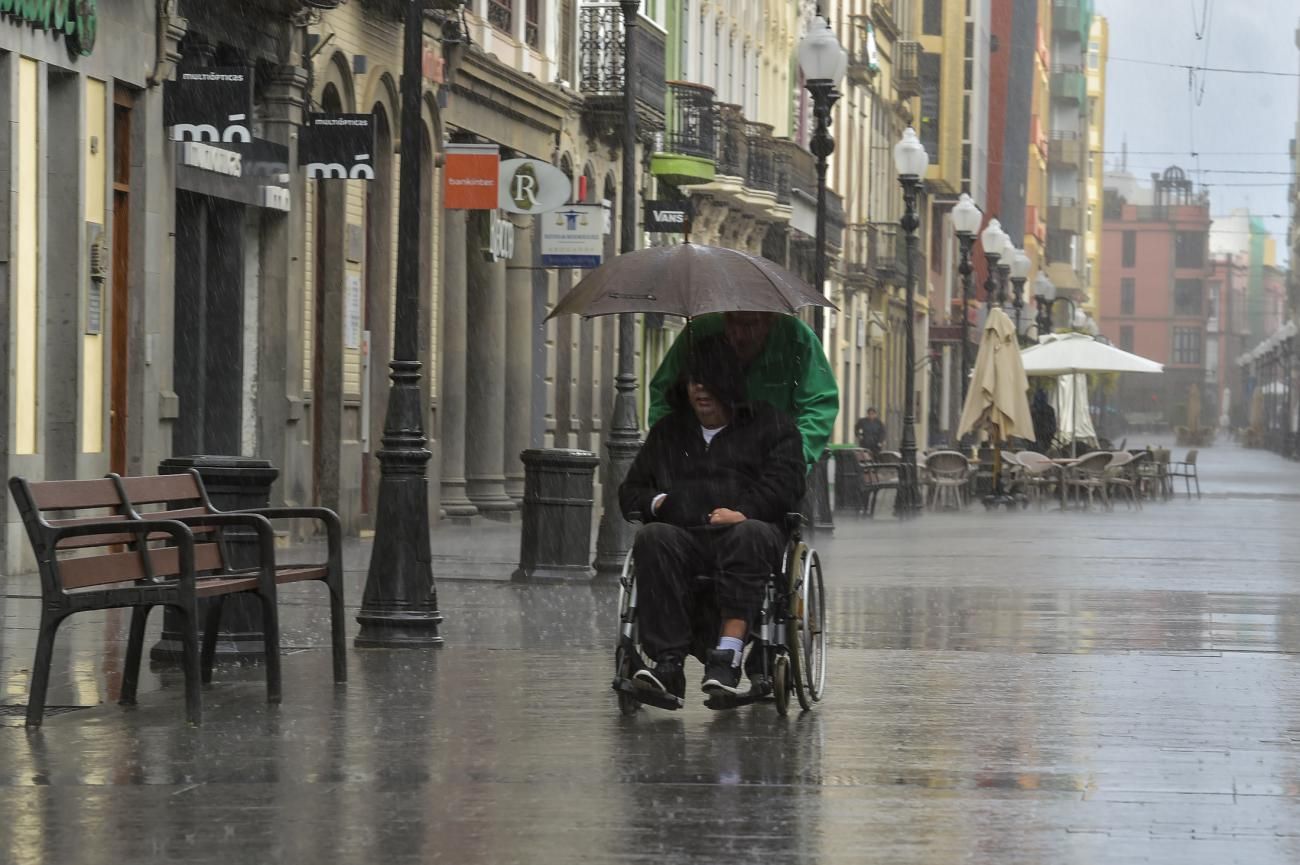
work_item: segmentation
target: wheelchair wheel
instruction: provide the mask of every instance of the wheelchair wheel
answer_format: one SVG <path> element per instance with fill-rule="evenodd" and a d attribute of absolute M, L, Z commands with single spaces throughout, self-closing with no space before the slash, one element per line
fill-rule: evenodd
<path fill-rule="evenodd" d="M 801 648 L 804 665 L 804 683 L 812 700 L 820 701 L 824 692 L 826 673 L 826 616 L 823 575 L 819 557 L 815 551 L 810 551 L 805 563 L 803 580 L 804 612 L 801 633 L 803 639 Z"/>
<path fill-rule="evenodd" d="M 809 644 L 806 637 L 807 628 L 805 619 L 806 609 L 806 581 L 805 576 L 808 572 L 810 557 L 814 555 L 808 546 L 801 542 L 795 545 L 794 555 L 788 565 L 789 587 L 786 632 L 786 643 L 789 654 L 790 677 L 792 681 L 792 688 L 803 711 L 811 709 L 813 701 L 809 694 L 809 684 L 805 682 L 806 648 Z"/>
<path fill-rule="evenodd" d="M 790 679 L 791 666 L 789 657 L 785 653 L 779 653 L 775 657 L 772 670 L 773 688 L 773 696 L 778 714 L 783 717 L 788 714 L 790 702 L 790 693 L 792 686 Z"/>

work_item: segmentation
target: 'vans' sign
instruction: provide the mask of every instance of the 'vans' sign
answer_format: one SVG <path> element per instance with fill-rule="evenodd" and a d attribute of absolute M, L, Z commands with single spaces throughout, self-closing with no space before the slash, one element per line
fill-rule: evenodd
<path fill-rule="evenodd" d="M 301 132 L 299 144 L 299 164 L 305 169 L 307 179 L 350 179 L 370 181 L 376 177 L 373 161 L 375 137 L 374 118 L 372 114 L 312 114 Z"/>
<path fill-rule="evenodd" d="M 171 139 L 176 141 L 214 143 L 252 143 L 252 74 L 249 69 L 240 67 L 214 67 L 178 71 L 176 82 L 169 82 L 166 87 L 164 106 L 165 125 L 169 127 Z"/>
<path fill-rule="evenodd" d="M 690 202 L 670 201 L 647 201 L 645 205 L 645 230 L 649 232 L 688 234 L 693 213 Z"/>

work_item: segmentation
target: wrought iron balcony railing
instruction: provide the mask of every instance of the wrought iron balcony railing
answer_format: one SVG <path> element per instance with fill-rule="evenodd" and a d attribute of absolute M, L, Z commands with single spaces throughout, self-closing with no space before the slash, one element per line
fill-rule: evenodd
<path fill-rule="evenodd" d="M 753 189 L 775 192 L 777 187 L 776 155 L 772 137 L 772 125 L 751 122 L 746 125 L 747 156 L 746 160 L 745 185 Z"/>
<path fill-rule="evenodd" d="M 746 172 L 746 161 L 748 150 L 748 143 L 746 137 L 746 123 L 740 106 L 721 103 L 718 107 L 720 117 L 719 130 L 717 174 L 735 177 L 744 177 Z"/>
<path fill-rule="evenodd" d="M 714 90 L 708 86 L 686 82 L 674 81 L 668 83 L 670 98 L 665 139 L 666 152 L 693 156 L 716 161 L 718 146 L 719 110 L 714 98 Z"/>
<path fill-rule="evenodd" d="M 596 98 L 598 108 L 605 108 L 608 101 L 622 97 L 624 90 L 624 50 L 625 38 L 622 9 L 616 1 L 585 4 L 579 12 L 579 88 L 583 93 Z M 656 115 L 656 121 L 660 122 L 664 116 L 667 88 L 665 77 L 666 47 L 664 33 L 646 18 L 639 18 L 637 30 L 638 67 L 635 71 L 639 103 Z"/>
<path fill-rule="evenodd" d="M 868 224 L 855 224 L 846 226 L 843 256 L 843 264 L 846 275 L 849 279 L 860 279 L 874 282 L 876 278 L 877 244 L 877 226 Z"/>
<path fill-rule="evenodd" d="M 905 98 L 920 95 L 920 64 L 921 46 L 919 42 L 913 41 L 901 41 L 896 44 L 895 52 L 894 77 L 895 84 L 900 96 Z"/>

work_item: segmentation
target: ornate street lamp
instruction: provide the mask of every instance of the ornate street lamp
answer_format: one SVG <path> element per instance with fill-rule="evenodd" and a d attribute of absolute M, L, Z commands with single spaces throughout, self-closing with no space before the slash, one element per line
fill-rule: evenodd
<path fill-rule="evenodd" d="M 961 283 L 961 392 L 963 406 L 969 389 L 970 365 L 969 342 L 969 305 L 973 291 L 973 268 L 970 258 L 971 249 L 983 218 L 982 213 L 968 194 L 963 192 L 952 212 L 952 222 L 959 244 L 960 258 L 959 271 Z"/>
<path fill-rule="evenodd" d="M 1017 336 L 1019 340 L 1021 333 L 1021 320 L 1024 303 L 1024 286 L 1033 264 L 1023 250 L 1015 249 L 1010 268 L 1010 278 L 1014 288 L 1013 302 L 1015 313 L 1014 317 Z"/>
<path fill-rule="evenodd" d="M 1034 297 L 1038 312 L 1036 319 L 1039 338 L 1052 332 L 1051 308 L 1056 298 L 1056 287 L 1046 275 L 1040 271 L 1034 282 Z"/>
<path fill-rule="evenodd" d="M 386 647 L 424 647 L 442 644 L 438 627 L 444 617 L 439 613 L 431 563 L 426 469 L 431 456 L 423 429 L 420 391 L 419 316 L 413 313 L 419 306 L 421 237 L 419 203 L 421 164 L 423 17 L 427 0 L 407 0 L 404 27 L 400 138 L 401 152 L 396 285 L 396 318 L 390 376 L 391 384 L 379 457 L 381 466 L 375 536 L 359 614 L 360 632 L 355 642 L 359 646 Z"/>
<path fill-rule="evenodd" d="M 621 313 L 618 319 L 618 366 L 615 382 L 616 394 L 606 446 L 609 454 L 608 477 L 603 479 L 603 511 L 598 531 L 595 568 L 599 574 L 615 574 L 620 572 L 634 536 L 634 528 L 622 516 L 618 498 L 618 490 L 641 445 L 635 395 L 637 384 L 635 365 L 636 317 L 631 313 Z M 637 84 L 638 13 L 641 0 L 620 0 L 624 27 L 623 87 L 622 172 L 620 195 L 621 253 L 629 253 L 636 249 L 637 225 L 636 147 L 638 133 L 636 108 Z"/>
<path fill-rule="evenodd" d="M 1004 248 L 1009 241 L 1008 237 L 1001 229 L 1000 221 L 995 218 L 990 220 L 981 235 L 981 243 L 987 264 L 987 271 L 985 284 L 986 298 L 986 308 L 991 310 L 996 298 L 998 289 L 997 272 L 998 263 L 1003 254 Z"/>
<path fill-rule="evenodd" d="M 914 272 L 916 230 L 920 226 L 915 204 L 929 164 L 929 156 L 912 127 L 908 127 L 894 149 L 894 159 L 899 182 L 903 192 L 905 210 L 899 224 L 906 237 L 906 351 L 904 361 L 905 383 L 903 429 L 900 450 L 903 478 L 896 496 L 895 508 L 897 517 L 908 518 L 919 513 L 921 505 L 917 469 L 917 445 L 915 431 L 914 402 L 916 354 L 915 347 Z"/>
<path fill-rule="evenodd" d="M 817 185 L 814 268 L 814 287 L 820 294 L 825 292 L 826 268 L 826 221 L 827 215 L 826 192 L 827 159 L 834 152 L 834 141 L 829 132 L 832 108 L 840 96 L 836 89 L 847 69 L 847 54 L 824 18 L 816 15 L 810 22 L 808 31 L 798 46 L 798 62 L 807 89 L 812 99 L 815 125 L 809 148 L 816 159 Z M 819 339 L 823 337 L 824 310 L 818 306 L 815 311 L 815 330 Z"/>

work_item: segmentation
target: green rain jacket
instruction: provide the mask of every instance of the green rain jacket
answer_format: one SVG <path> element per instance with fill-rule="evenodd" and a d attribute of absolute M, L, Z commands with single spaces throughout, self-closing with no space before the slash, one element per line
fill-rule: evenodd
<path fill-rule="evenodd" d="M 762 352 L 746 369 L 747 398 L 768 402 L 794 419 L 802 435 L 805 462 L 810 466 L 819 459 L 830 438 L 839 408 L 838 388 L 822 347 L 813 330 L 799 318 L 779 314 L 768 336 Z M 650 383 L 650 426 L 671 412 L 665 395 L 679 377 L 687 341 L 684 333 L 672 345 Z M 723 331 L 723 315 L 709 314 L 690 320 L 692 339 L 700 339 Z"/>

